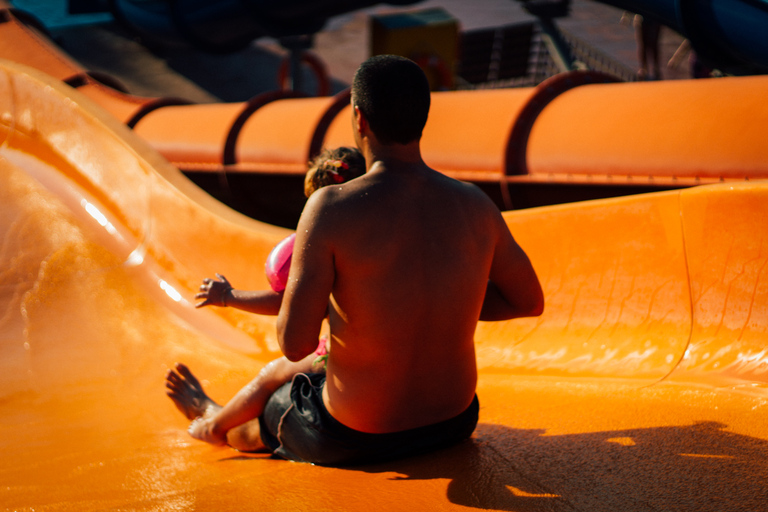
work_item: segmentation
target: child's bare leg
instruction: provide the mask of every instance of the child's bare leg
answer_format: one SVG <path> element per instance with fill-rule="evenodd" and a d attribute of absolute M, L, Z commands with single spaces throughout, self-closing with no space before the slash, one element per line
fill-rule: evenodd
<path fill-rule="evenodd" d="M 322 365 L 314 366 L 317 355 L 313 353 L 302 360 L 297 362 L 291 362 L 284 356 L 269 363 L 252 382 L 245 387 L 222 409 L 216 414 L 214 419 L 218 429 L 222 429 L 226 434 L 227 444 L 240 451 L 258 451 L 265 448 L 261 440 L 259 418 L 262 414 L 267 403 L 272 394 L 281 386 L 291 380 L 295 374 L 322 371 Z"/>
<path fill-rule="evenodd" d="M 251 382 L 242 388 L 230 401 L 210 419 L 216 424 L 216 429 L 225 433 L 229 430 L 261 415 L 270 396 L 283 384 L 290 381 L 294 374 L 303 370 L 296 363 L 292 363 L 284 357 L 269 362 Z"/>
<path fill-rule="evenodd" d="M 257 418 L 229 430 L 226 435 L 228 445 L 237 450 L 245 452 L 263 451 L 266 447 L 261 439 L 260 424 L 259 419 Z"/>
<path fill-rule="evenodd" d="M 316 357 L 312 354 L 300 362 L 291 362 L 283 357 L 272 361 L 262 369 L 256 378 L 243 388 L 223 407 L 216 404 L 204 393 L 198 381 L 184 365 L 177 365 L 178 376 L 170 371 L 166 386 L 174 392 L 168 394 L 176 405 L 188 418 L 193 419 L 188 430 L 192 437 L 213 444 L 229 444 L 238 449 L 245 451 L 252 451 L 262 448 L 257 418 L 261 415 L 270 396 L 283 384 L 289 382 L 296 373 L 308 372 L 312 370 L 312 364 Z M 241 426 L 239 430 L 228 435 L 231 430 Z M 190 418 L 190 414 L 198 414 L 194 418 Z M 204 406 L 197 406 L 198 402 Z"/>

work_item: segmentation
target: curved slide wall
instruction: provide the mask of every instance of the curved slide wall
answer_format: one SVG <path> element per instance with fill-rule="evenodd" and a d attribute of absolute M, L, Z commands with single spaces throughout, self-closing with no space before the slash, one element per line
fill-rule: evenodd
<path fill-rule="evenodd" d="M 268 251 L 287 231 L 237 215 L 201 193 L 141 140 L 83 95 L 35 71 L 6 62 L 0 74 L 0 132 L 2 263 L 0 361 L 0 478 L 0 506 L 12 509 L 169 510 L 265 508 L 271 510 L 370 510 L 373 501 L 384 510 L 464 510 L 468 507 L 501 510 L 636 510 L 672 508 L 691 510 L 757 510 L 764 506 L 768 432 L 765 412 L 768 238 L 768 185 L 762 183 L 713 185 L 679 191 L 504 213 L 513 233 L 530 256 L 544 286 L 547 305 L 543 317 L 479 325 L 477 335 L 482 419 L 472 441 L 434 455 L 380 466 L 338 470 L 284 462 L 192 442 L 184 432 L 185 422 L 163 394 L 163 373 L 176 359 L 189 363 L 216 397 L 227 398 L 276 353 L 272 320 L 223 310 L 192 310 L 190 303 L 200 278 L 221 271 L 240 287 L 264 287 L 263 262 Z"/>

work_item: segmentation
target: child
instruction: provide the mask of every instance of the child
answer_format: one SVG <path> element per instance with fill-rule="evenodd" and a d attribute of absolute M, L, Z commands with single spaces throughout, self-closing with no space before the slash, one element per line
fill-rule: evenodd
<path fill-rule="evenodd" d="M 267 364 L 259 373 L 256 378 L 243 388 L 223 407 L 214 402 L 203 390 L 201 384 L 185 365 L 178 363 L 166 375 L 167 394 L 182 413 L 192 421 L 188 429 L 191 437 L 214 444 L 228 444 L 236 449 L 251 450 L 260 444 L 258 421 L 270 396 L 283 384 L 290 381 L 296 373 L 324 371 L 328 352 L 326 345 L 328 339 L 323 336 L 315 353 L 298 362 L 292 362 L 283 356 Z M 217 274 L 217 280 L 205 278 L 196 299 L 203 299 L 196 307 L 208 306 L 231 307 L 258 314 L 278 315 L 287 279 L 295 233 L 277 244 L 267 260 L 266 271 L 272 290 L 247 291 L 234 289 L 224 276 Z M 325 150 L 309 164 L 309 169 L 305 177 L 304 190 L 307 197 L 322 187 L 346 182 L 365 173 L 365 159 L 357 149 L 342 147 L 332 150 Z"/>
<path fill-rule="evenodd" d="M 328 185 L 343 183 L 365 174 L 365 159 L 357 148 L 340 147 L 332 150 L 325 150 L 309 164 L 310 166 L 305 177 L 304 190 L 307 199 L 318 189 Z"/>

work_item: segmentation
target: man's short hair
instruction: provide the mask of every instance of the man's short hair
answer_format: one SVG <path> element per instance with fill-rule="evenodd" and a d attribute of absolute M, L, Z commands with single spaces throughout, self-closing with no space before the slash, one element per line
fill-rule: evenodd
<path fill-rule="evenodd" d="M 427 120 L 430 104 L 430 90 L 429 83 L 424 73 L 416 63 L 403 57 L 392 55 L 378 55 L 370 58 L 361 64 L 353 79 L 352 92 L 353 101 L 367 120 L 371 130 L 382 144 L 406 144 L 420 139 Z"/>

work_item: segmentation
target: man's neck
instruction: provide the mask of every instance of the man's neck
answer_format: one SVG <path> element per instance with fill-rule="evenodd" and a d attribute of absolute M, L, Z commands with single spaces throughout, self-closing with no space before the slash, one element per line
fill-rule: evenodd
<path fill-rule="evenodd" d="M 421 167 L 425 167 L 421 154 L 419 140 L 405 145 L 398 144 L 386 145 L 372 143 L 374 144 L 368 144 L 364 151 L 364 155 L 368 164 L 367 172 L 369 172 L 380 169 L 395 169 Z"/>

